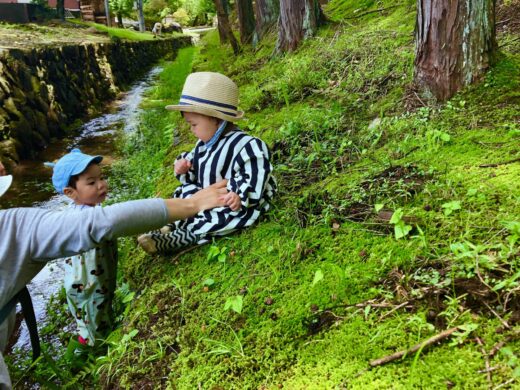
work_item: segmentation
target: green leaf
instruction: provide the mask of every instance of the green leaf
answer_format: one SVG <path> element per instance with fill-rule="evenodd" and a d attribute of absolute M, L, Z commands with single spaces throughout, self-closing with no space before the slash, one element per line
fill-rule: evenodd
<path fill-rule="evenodd" d="M 218 261 L 222 263 L 225 263 L 227 257 L 225 253 L 222 253 L 218 255 Z"/>
<path fill-rule="evenodd" d="M 379 204 L 375 204 L 374 207 L 376 213 L 380 211 L 384 206 L 384 204 L 380 203 Z"/>
<path fill-rule="evenodd" d="M 209 249 L 207 257 L 207 260 L 212 260 L 216 258 L 220 253 L 220 248 L 219 250 L 218 246 L 212 245 Z"/>
<path fill-rule="evenodd" d="M 474 188 L 470 188 L 472 189 L 468 189 L 467 194 L 469 196 L 475 196 L 478 192 L 478 190 Z"/>
<path fill-rule="evenodd" d="M 123 298 L 122 302 L 125 304 L 127 304 L 133 300 L 135 295 L 135 292 L 130 292 Z"/>
<path fill-rule="evenodd" d="M 224 310 L 228 310 L 231 309 L 237 313 L 241 313 L 242 312 L 243 304 L 243 297 L 239 295 L 236 296 L 227 298 L 227 299 L 225 303 Z"/>
<path fill-rule="evenodd" d="M 441 132 L 439 137 L 440 137 L 441 140 L 445 142 L 449 142 L 451 140 L 451 136 L 447 133 L 443 132 Z"/>
<path fill-rule="evenodd" d="M 208 286 L 209 287 L 215 284 L 215 283 L 214 279 L 210 278 L 209 278 L 205 280 L 204 279 L 203 284 L 204 286 Z"/>
<path fill-rule="evenodd" d="M 394 226 L 394 230 L 395 238 L 398 239 L 405 237 L 409 234 L 412 229 L 412 226 L 408 225 L 406 225 L 402 220 L 395 224 Z"/>
<path fill-rule="evenodd" d="M 315 272 L 313 282 L 312 281 L 312 286 L 313 286 L 319 282 L 324 278 L 324 276 L 323 272 L 319 269 Z"/>
<path fill-rule="evenodd" d="M 441 205 L 444 209 L 444 214 L 447 216 L 451 214 L 452 214 L 453 211 L 462 209 L 461 208 L 461 202 L 459 201 L 450 201 L 452 202 L 448 202 Z"/>
<path fill-rule="evenodd" d="M 404 214 L 403 210 L 400 208 L 396 210 L 395 210 L 389 222 L 391 224 L 396 224 L 401 221 L 402 218 Z"/>

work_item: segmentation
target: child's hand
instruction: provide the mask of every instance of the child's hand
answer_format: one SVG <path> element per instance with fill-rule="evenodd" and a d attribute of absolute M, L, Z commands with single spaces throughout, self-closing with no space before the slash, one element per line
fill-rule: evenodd
<path fill-rule="evenodd" d="M 231 208 L 232 211 L 237 211 L 241 209 L 241 200 L 239 196 L 235 193 L 233 192 L 228 192 L 223 198 L 224 201 L 227 206 Z"/>
<path fill-rule="evenodd" d="M 174 170 L 177 175 L 179 175 L 186 174 L 192 166 L 191 162 L 185 159 L 180 159 L 175 162 L 174 166 Z"/>

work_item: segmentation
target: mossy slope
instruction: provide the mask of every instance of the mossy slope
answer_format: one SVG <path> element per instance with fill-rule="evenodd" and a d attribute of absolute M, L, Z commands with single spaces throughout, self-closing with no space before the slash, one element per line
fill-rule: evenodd
<path fill-rule="evenodd" d="M 167 65 L 156 90 L 150 95 L 140 131 L 123 148 L 130 160 L 116 170 L 117 187 L 126 188 L 130 197 L 169 194 L 176 185 L 171 166 L 177 153 L 192 147 L 194 140 L 176 114 L 163 111 L 164 104 L 177 100 L 184 77 L 192 70 L 224 71 L 240 85 L 241 105 L 248 115 L 242 127 L 269 142 L 281 190 L 272 210 L 258 226 L 238 234 L 174 257 L 148 257 L 128 239 L 123 247 L 123 274 L 138 293 L 127 314 L 124 327 L 113 336 L 114 345 L 98 363 L 101 385 L 117 384 L 121 387 L 160 387 L 186 389 L 257 388 L 321 389 L 328 388 L 486 388 L 517 379 L 520 344 L 511 335 L 519 318 L 518 298 L 520 216 L 519 153 L 520 56 L 512 43 L 507 47 L 484 80 L 442 105 L 424 102 L 412 89 L 414 2 L 394 3 L 344 0 L 330 3 L 332 19 L 350 21 L 327 26 L 292 55 L 272 58 L 274 39 L 265 41 L 255 50 L 233 58 L 229 48 L 220 47 L 217 34 L 208 34 L 199 49 L 182 49 L 177 62 Z M 462 327 L 454 337 L 404 360 L 368 370 L 368 361 L 404 349 L 453 325 Z M 495 369 L 489 383 L 482 347 L 489 352 L 494 344 L 507 339 L 505 347 L 488 359 Z M 407 236 L 396 240 L 389 215 L 398 209 L 404 216 L 391 221 Z M 224 309 L 227 298 L 243 302 L 241 313 Z M 386 5 L 387 9 L 358 18 L 345 19 Z"/>

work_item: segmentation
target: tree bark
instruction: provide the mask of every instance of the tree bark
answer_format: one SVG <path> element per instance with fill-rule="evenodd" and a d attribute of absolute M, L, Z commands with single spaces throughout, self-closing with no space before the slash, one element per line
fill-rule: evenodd
<path fill-rule="evenodd" d="M 275 0 L 255 0 L 256 16 L 256 32 L 260 40 L 270 28 L 275 25 L 280 13 L 279 2 Z"/>
<path fill-rule="evenodd" d="M 300 42 L 304 39 L 313 36 L 323 21 L 323 15 L 318 0 L 280 0 L 280 14 L 278 22 L 278 38 L 276 46 L 277 52 L 283 52 L 295 50 Z"/>
<path fill-rule="evenodd" d="M 414 79 L 419 88 L 429 97 L 434 97 L 441 101 L 448 99 L 454 95 L 459 89 L 478 80 L 489 67 L 493 60 L 497 49 L 495 33 L 495 0 L 467 0 L 463 1 L 447 0 L 417 0 L 416 47 L 415 70 Z"/>
<path fill-rule="evenodd" d="M 118 27 L 120 28 L 124 28 L 123 22 L 122 19 L 123 18 L 122 13 L 118 12 L 115 14 L 117 15 L 118 23 Z"/>
<path fill-rule="evenodd" d="M 236 0 L 237 13 L 240 31 L 240 40 L 243 45 L 252 43 L 255 44 L 257 43 L 258 39 L 255 28 L 255 20 L 253 7 L 252 0 Z"/>
<path fill-rule="evenodd" d="M 218 25 L 219 33 L 222 44 L 229 41 L 233 49 L 234 54 L 237 55 L 240 51 L 240 47 L 231 29 L 228 16 L 224 6 L 223 0 L 214 0 L 215 6 L 217 11 Z"/>
<path fill-rule="evenodd" d="M 145 26 L 145 22 L 143 8 L 143 0 L 136 0 L 137 6 L 138 15 L 139 27 L 139 31 L 141 32 L 145 32 L 146 28 Z"/>
<path fill-rule="evenodd" d="M 64 21 L 65 19 L 65 13 L 64 0 L 57 0 L 56 7 L 57 16 L 60 20 Z"/>

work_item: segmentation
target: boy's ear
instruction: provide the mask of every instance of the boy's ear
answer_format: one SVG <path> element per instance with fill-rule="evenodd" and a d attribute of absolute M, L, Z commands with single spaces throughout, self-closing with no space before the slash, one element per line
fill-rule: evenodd
<path fill-rule="evenodd" d="M 65 195 L 73 200 L 76 200 L 76 196 L 77 192 L 74 188 L 70 187 L 65 187 L 63 191 L 64 195 Z"/>

